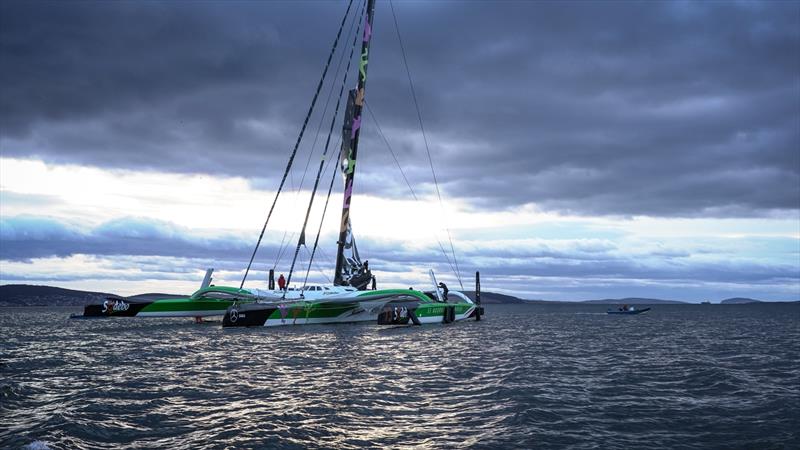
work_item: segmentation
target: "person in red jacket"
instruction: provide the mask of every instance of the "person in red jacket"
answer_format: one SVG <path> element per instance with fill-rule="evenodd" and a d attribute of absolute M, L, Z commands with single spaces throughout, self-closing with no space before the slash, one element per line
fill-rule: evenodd
<path fill-rule="evenodd" d="M 279 288 L 281 291 L 285 290 L 286 286 L 286 280 L 283 274 L 280 274 L 279 278 L 278 279 L 278 284 Z"/>

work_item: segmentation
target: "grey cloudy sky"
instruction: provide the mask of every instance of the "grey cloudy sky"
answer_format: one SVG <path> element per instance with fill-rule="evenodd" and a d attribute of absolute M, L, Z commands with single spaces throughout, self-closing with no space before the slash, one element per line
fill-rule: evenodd
<path fill-rule="evenodd" d="M 750 217 L 797 210 L 800 204 L 800 5 L 790 2 L 397 2 L 395 6 L 431 145 L 447 195 L 468 199 L 480 208 L 512 208 L 532 202 L 545 209 L 591 215 L 622 215 Z M 244 2 L 4 2 L 2 7 L 0 87 L 0 123 L 3 155 L 113 168 L 150 169 L 264 177 L 264 186 L 272 186 L 295 138 L 345 6 L 343 2 L 282 3 Z M 429 181 L 424 151 L 388 3 L 378 2 L 368 101 L 414 182 Z M 375 171 L 389 157 L 374 131 L 365 133 L 363 171 Z M 407 193 L 395 175 L 368 178 L 362 189 L 389 194 Z"/>
<path fill-rule="evenodd" d="M 454 229 L 465 270 L 483 269 L 489 282 L 530 297 L 592 298 L 601 295 L 642 295 L 691 298 L 745 294 L 779 299 L 800 296 L 800 2 L 688 1 L 505 2 L 397 0 L 394 5 L 444 199 L 464 206 L 473 220 L 486 211 L 509 222 L 492 230 Z M 285 167 L 347 2 L 175 2 L 25 1 L 3 0 L 0 11 L 0 157 L 114 171 L 244 178 L 252 189 L 274 190 Z M 194 277 L 197 267 L 214 264 L 235 274 L 243 268 L 254 241 L 251 230 L 199 231 L 178 220 L 180 214 L 101 211 L 118 205 L 65 203 L 62 186 L 29 190 L 4 185 L 0 237 L 3 281 Z M 433 194 L 431 174 L 388 1 L 377 1 L 366 102 L 419 194 Z M 358 191 L 387 199 L 408 198 L 408 191 L 370 115 L 366 115 L 359 155 Z M 404 283 L 414 281 L 408 267 L 447 268 L 436 248 L 421 250 L 396 241 L 365 238 L 361 240 L 375 266 Z M 298 182 L 318 129 L 317 155 L 327 132 L 332 103 L 325 116 L 313 116 L 290 182 Z M 89 254 L 111 266 L 53 271 L 36 258 L 70 258 Z M 515 227 L 515 215 L 532 211 L 587 219 L 585 223 L 564 221 Z M 270 258 L 279 250 L 280 236 L 269 235 L 263 253 Z M 658 219 L 645 234 L 636 218 Z M 323 109 L 330 85 L 325 86 L 317 111 Z M 85 221 L 63 212 L 72 209 L 85 215 Z"/>

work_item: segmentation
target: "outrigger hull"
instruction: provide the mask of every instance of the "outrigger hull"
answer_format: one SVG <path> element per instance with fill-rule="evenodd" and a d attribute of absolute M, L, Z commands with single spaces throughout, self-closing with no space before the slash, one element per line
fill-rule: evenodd
<path fill-rule="evenodd" d="M 130 297 L 108 297 L 85 306 L 83 317 L 201 317 L 222 316 L 230 306 L 236 302 L 243 303 L 254 301 L 254 297 L 247 291 L 233 288 L 223 288 L 212 287 L 199 289 L 190 297 L 155 295 L 142 295 Z"/>
<path fill-rule="evenodd" d="M 198 317 L 221 316 L 233 302 L 228 300 L 209 300 L 199 301 L 188 298 L 179 298 L 177 299 L 158 299 L 151 301 L 135 301 L 123 299 L 106 300 L 101 303 L 86 305 L 83 316 L 88 317 Z"/>

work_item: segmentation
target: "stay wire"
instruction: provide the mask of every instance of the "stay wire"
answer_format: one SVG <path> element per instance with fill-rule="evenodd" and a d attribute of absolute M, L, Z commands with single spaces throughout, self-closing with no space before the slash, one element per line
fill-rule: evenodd
<path fill-rule="evenodd" d="M 311 264 L 313 261 L 318 247 L 323 254 L 321 247 L 318 246 L 320 236 L 330 199 L 337 172 L 337 165 L 333 165 L 333 170 L 331 175 L 331 179 L 327 195 L 325 204 L 323 209 L 317 234 L 316 235 L 307 270 L 303 284 L 304 287 L 307 283 L 310 272 Z M 337 163 L 340 159 L 342 154 L 341 142 L 340 145 L 340 149 L 336 159 Z M 324 253 L 322 257 L 325 257 Z"/>
<path fill-rule="evenodd" d="M 415 106 L 419 123 L 430 165 L 443 218 L 445 221 L 445 226 L 450 244 L 456 269 L 456 276 L 463 291 L 464 290 L 456 255 L 449 228 L 446 223 L 446 217 L 444 213 L 444 207 L 436 175 L 433 164 L 428 142 L 423 123 L 419 106 L 405 52 L 392 0 L 389 0 L 390 8 L 392 12 L 395 28 L 400 46 L 404 64 L 406 70 L 412 96 Z"/>
<path fill-rule="evenodd" d="M 318 264 L 314 263 L 313 265 L 316 270 L 323 275 L 324 278 L 331 284 L 333 284 L 333 282 L 326 272 L 319 267 Z M 310 261 L 309 265 L 310 267 L 312 260 L 313 262 L 313 256 L 306 246 L 306 251 L 309 253 L 310 257 Z M 307 282 L 308 274 L 306 277 L 306 281 L 304 281 L 303 288 L 305 288 L 307 284 Z"/>
<path fill-rule="evenodd" d="M 311 194 L 300 236 L 298 240 L 294 255 L 287 279 L 287 285 L 290 283 L 301 246 L 305 244 L 305 233 L 322 173 L 324 169 L 330 145 L 331 139 L 341 105 L 341 101 L 345 90 L 355 48 L 358 42 L 360 25 L 354 36 L 349 55 L 347 65 L 344 72 L 344 76 L 341 84 L 333 116 L 331 119 L 330 127 L 314 184 Z M 364 11 L 363 7 L 361 13 L 358 17 L 360 18 Z M 315 241 L 315 248 L 317 243 Z"/>
<path fill-rule="evenodd" d="M 279 247 L 279 251 L 277 252 L 276 257 L 273 264 L 272 269 L 275 270 L 279 262 L 281 256 L 283 252 L 284 244 L 286 240 L 286 237 L 288 233 L 288 230 L 284 230 L 283 236 Z"/>
<path fill-rule="evenodd" d="M 331 60 L 336 50 L 341 35 L 352 5 L 353 0 L 350 0 L 336 36 L 334 43 L 325 65 L 324 69 L 303 124 L 279 186 L 256 244 L 239 288 L 242 289 L 256 254 L 262 240 L 272 214 L 289 172 L 291 169 L 294 159 L 308 123 L 313 111 L 318 97 L 325 80 Z"/>
<path fill-rule="evenodd" d="M 328 94 L 322 112 L 320 116 L 317 130 L 315 134 L 314 140 L 311 146 L 301 179 L 300 183 L 295 191 L 294 200 L 295 205 L 299 204 L 298 199 L 307 174 L 308 169 L 314 153 L 324 121 L 336 83 L 346 52 L 342 51 L 340 56 L 334 73 L 337 74 L 333 79 L 328 90 Z M 277 257 L 273 265 L 273 271 L 277 266 L 279 262 L 281 262 L 289 245 L 292 241 L 295 234 L 293 231 L 288 241 L 286 238 L 287 233 L 285 230 L 281 243 Z M 357 37 L 360 30 L 360 23 L 359 19 L 363 12 L 363 5 L 362 10 L 358 15 L 354 15 L 351 21 L 347 37 L 353 36 Z M 354 28 L 358 22 L 358 27 L 354 36 Z M 349 55 L 352 59 L 352 50 Z"/>
<path fill-rule="evenodd" d="M 398 159 L 381 128 L 378 121 L 366 100 L 365 99 L 364 103 L 369 114 L 375 124 L 378 133 L 384 142 L 409 189 L 415 201 L 420 202 L 401 165 L 400 164 Z M 442 243 L 437 236 L 434 236 L 451 270 L 455 273 L 456 271 L 450 259 L 448 254 Z"/>

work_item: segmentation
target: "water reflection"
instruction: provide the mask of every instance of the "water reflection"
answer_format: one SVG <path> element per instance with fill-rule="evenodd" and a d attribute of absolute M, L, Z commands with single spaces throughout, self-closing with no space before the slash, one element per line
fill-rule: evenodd
<path fill-rule="evenodd" d="M 41 439 L 54 448 L 141 447 L 202 448 L 249 447 L 292 448 L 421 447 L 428 448 L 495 447 L 557 447 L 596 448 L 598 441 L 612 447 L 651 447 L 764 446 L 797 444 L 800 361 L 797 305 L 726 308 L 659 307 L 651 316 L 608 317 L 601 305 L 492 306 L 486 321 L 411 328 L 381 328 L 369 325 L 345 325 L 223 330 L 212 324 L 197 325 L 182 319 L 65 320 L 70 310 L 21 309 L 0 311 L 0 409 L 3 419 L 0 442 L 13 448 Z"/>

